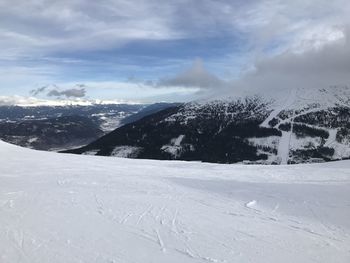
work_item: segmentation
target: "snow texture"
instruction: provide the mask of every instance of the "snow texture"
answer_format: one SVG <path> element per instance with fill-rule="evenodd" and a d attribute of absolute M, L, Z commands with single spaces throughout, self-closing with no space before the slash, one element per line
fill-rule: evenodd
<path fill-rule="evenodd" d="M 111 156 L 123 158 L 132 158 L 136 156 L 134 155 L 138 155 L 137 154 L 141 149 L 140 147 L 126 146 L 117 146 L 119 147 L 115 147 L 111 154 Z"/>
<path fill-rule="evenodd" d="M 268 166 L 222 165 L 191 162 L 138 160 L 41 152 L 21 148 L 0 142 L 0 262 L 48 262 L 52 263 L 99 262 L 147 263 L 156 262 L 176 263 L 181 262 L 271 263 L 276 262 L 322 262 L 345 263 L 350 262 L 350 162 L 346 161 L 316 164 Z"/>
<path fill-rule="evenodd" d="M 180 135 L 177 137 L 172 139 L 169 145 L 165 145 L 160 149 L 170 154 L 175 157 L 178 157 L 180 154 L 182 149 L 181 144 L 185 136 L 186 135 Z"/>

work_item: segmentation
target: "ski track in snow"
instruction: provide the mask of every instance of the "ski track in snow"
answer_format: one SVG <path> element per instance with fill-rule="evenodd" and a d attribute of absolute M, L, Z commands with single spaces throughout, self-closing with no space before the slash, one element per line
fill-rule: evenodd
<path fill-rule="evenodd" d="M 290 146 L 291 132 L 287 132 L 283 131 L 279 142 L 277 154 L 281 161 L 280 165 L 281 164 L 288 164 Z"/>
<path fill-rule="evenodd" d="M 275 105 L 274 109 L 270 114 L 264 121 L 260 126 L 263 127 L 270 127 L 269 124 L 270 121 L 278 116 L 279 113 L 286 109 L 287 109 L 292 106 L 295 101 L 297 97 L 298 89 L 291 89 L 289 96 L 287 96 L 287 97 L 284 103 L 283 103 L 279 106 L 277 106 Z"/>
<path fill-rule="evenodd" d="M 220 263 L 243 262 L 326 262 L 345 263 L 350 262 L 350 161 L 334 162 L 325 164 L 282 166 L 263 166 L 221 165 L 192 162 L 136 160 L 59 154 L 34 151 L 17 147 L 0 142 L 0 253 L 0 262 L 8 263 L 17 262 L 115 262 L 139 263 L 156 262 L 215 262 Z"/>
<path fill-rule="evenodd" d="M 289 108 L 295 103 L 298 96 L 299 89 L 291 89 L 290 93 L 287 97 L 284 103 L 279 106 L 275 106 L 275 108 L 270 114 L 263 122 L 260 126 L 263 127 L 269 127 L 269 123 L 270 121 L 278 116 L 278 114 L 284 110 Z M 282 131 L 282 135 L 280 139 L 278 148 L 277 155 L 280 160 L 280 164 L 286 164 L 288 163 L 291 139 L 292 131 L 288 132 L 286 132 Z M 295 115 L 294 112 L 292 117 L 288 119 L 292 123 L 292 127 L 293 125 Z M 288 120 L 284 120 L 279 123 L 287 122 L 286 121 Z"/>

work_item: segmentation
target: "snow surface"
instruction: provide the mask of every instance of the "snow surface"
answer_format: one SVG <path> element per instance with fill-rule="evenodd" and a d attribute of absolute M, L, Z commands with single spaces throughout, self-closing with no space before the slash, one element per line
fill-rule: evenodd
<path fill-rule="evenodd" d="M 194 162 L 138 160 L 41 152 L 21 148 L 0 142 L 0 262 L 10 263 L 15 262 L 125 262 L 129 263 L 166 262 L 240 262 L 268 263 L 275 262 L 350 262 L 350 161 L 317 164 L 266 166 L 223 165 Z"/>
<path fill-rule="evenodd" d="M 276 149 L 278 148 L 279 144 L 280 137 L 278 136 L 267 136 L 269 137 L 265 137 L 255 138 L 257 137 L 248 138 L 248 140 L 252 145 L 256 146 L 271 147 L 271 148 Z"/>
<path fill-rule="evenodd" d="M 86 155 L 95 155 L 100 151 L 96 149 L 94 150 L 90 150 L 83 153 L 81 154 Z"/>
<path fill-rule="evenodd" d="M 161 147 L 161 151 L 162 150 L 169 153 L 170 154 L 175 157 L 178 157 L 180 154 L 182 149 L 181 144 L 185 136 L 186 135 L 179 135 L 178 137 L 171 139 L 170 144 L 168 145 L 164 145 Z"/>
<path fill-rule="evenodd" d="M 282 135 L 280 141 L 279 140 L 278 152 L 278 156 L 280 159 L 280 163 L 282 164 L 286 164 L 288 163 L 290 147 L 290 143 L 292 132 L 288 132 L 282 131 Z"/>
<path fill-rule="evenodd" d="M 122 158 L 132 158 L 137 155 L 137 153 L 143 148 L 139 147 L 130 146 L 124 145 L 126 146 L 119 146 L 115 147 L 111 154 L 111 156 Z"/>
<path fill-rule="evenodd" d="M 291 138 L 292 143 L 290 147 L 292 150 L 301 149 L 306 149 L 311 147 L 315 148 L 321 146 L 322 140 L 322 138 L 318 137 L 310 137 L 298 138 L 294 133 L 293 135 L 292 133 Z M 326 143 L 325 146 L 327 146 Z"/>

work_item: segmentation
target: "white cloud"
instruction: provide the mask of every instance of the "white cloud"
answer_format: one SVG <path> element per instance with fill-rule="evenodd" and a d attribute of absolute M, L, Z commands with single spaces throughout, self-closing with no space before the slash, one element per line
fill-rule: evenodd
<path fill-rule="evenodd" d="M 240 30 L 249 34 L 253 52 L 256 52 L 258 56 L 267 50 L 272 49 L 272 55 L 278 54 L 287 51 L 299 53 L 312 49 L 321 47 L 332 41 L 342 38 L 342 26 L 350 24 L 350 6 L 347 0 L 336 0 L 332 1 L 322 0 L 310 0 L 306 1 L 302 0 L 289 1 L 277 0 L 268 0 L 266 1 L 254 1 L 254 4 L 248 5 L 244 10 L 240 10 L 239 15 L 233 21 Z"/>
<path fill-rule="evenodd" d="M 328 30 L 349 20 L 349 6 L 346 0 L 327 1 L 323 0 L 295 1 L 270 0 L 260 1 L 218 1 L 204 0 L 199 2 L 195 0 L 179 1 L 157 1 L 137 0 L 133 1 L 113 0 L 90 1 L 84 0 L 67 0 L 57 1 L 35 0 L 28 1 L 14 0 L 10 3 L 6 0 L 0 0 L 0 17 L 1 21 L 0 34 L 2 40 L 1 49 L 13 49 L 14 45 L 18 52 L 29 49 L 33 49 L 38 52 L 47 50 L 102 49 L 114 48 L 136 39 L 150 39 L 157 40 L 191 38 L 207 36 L 230 35 L 242 32 L 251 36 L 255 43 L 265 44 L 274 39 L 282 38 L 296 46 L 310 37 L 310 33 L 317 36 L 324 29 Z"/>
<path fill-rule="evenodd" d="M 63 100 L 57 99 L 53 100 L 45 99 L 39 99 L 35 97 L 20 96 L 14 95 L 16 96 L 0 96 L 0 106 L 14 106 L 12 105 L 20 106 L 31 107 L 40 106 L 58 106 L 75 105 L 79 105 L 86 106 L 96 104 L 122 104 L 126 103 L 131 104 L 140 104 L 136 101 L 116 100 L 102 100 L 96 99 L 92 100 L 84 99 L 77 99 L 69 100 L 65 99 Z"/>
<path fill-rule="evenodd" d="M 148 1 L 141 1 L 133 2 L 118 0 L 114 1 L 104 0 L 95 2 L 93 1 L 65 0 L 61 1 L 33 1 L 13 0 L 10 5 L 6 0 L 0 2 L 0 10 L 1 26 L 0 35 L 3 41 L 3 47 L 11 48 L 9 44 L 13 43 L 17 43 L 19 49 L 33 49 L 37 51 L 39 49 L 60 51 L 76 49 L 104 49 L 121 45 L 127 41 L 138 39 L 170 39 L 181 35 L 167 26 L 166 10 L 166 6 L 160 2 L 152 4 Z"/>
<path fill-rule="evenodd" d="M 291 51 L 287 51 L 271 58 L 264 58 L 256 62 L 254 70 L 242 76 L 239 80 L 232 83 L 228 86 L 229 93 L 233 94 L 236 92 L 243 91 L 251 93 L 258 93 L 283 94 L 287 96 L 289 90 L 294 89 L 327 89 L 334 86 L 345 86 L 350 87 L 350 38 L 349 31 L 344 29 L 343 34 L 344 37 L 336 41 L 334 40 L 315 49 L 311 49 L 300 53 L 296 53 Z"/>
<path fill-rule="evenodd" d="M 343 60 L 348 57 L 344 47 L 345 29 L 350 23 L 350 6 L 347 0 L 297 0 L 293 1 L 277 0 L 245 1 L 217 0 L 182 0 L 176 1 L 150 0 L 102 0 L 98 1 L 80 0 L 63 0 L 59 1 L 43 0 L 0 0 L 0 88 L 2 93 L 15 94 L 17 89 L 31 90 L 35 87 L 60 82 L 68 72 L 60 69 L 61 64 L 71 64 L 76 62 L 76 58 L 64 58 L 56 57 L 52 54 L 79 51 L 113 50 L 133 41 L 144 40 L 178 40 L 213 37 L 240 37 L 246 41 L 240 44 L 251 51 L 246 56 L 247 64 L 240 67 L 252 68 L 255 64 L 256 70 L 247 74 L 238 82 L 234 84 L 249 89 L 259 87 L 270 87 L 299 85 L 304 86 L 319 86 L 340 83 L 347 83 L 347 63 Z M 89 96 L 130 98 L 135 95 L 142 99 L 170 97 L 187 99 L 198 94 L 198 90 L 209 92 L 220 92 L 224 88 L 230 89 L 232 85 L 207 71 L 201 62 L 197 61 L 192 68 L 179 74 L 172 78 L 162 79 L 156 88 L 151 84 L 126 83 L 119 81 L 93 82 L 89 79 L 77 79 L 77 82 L 90 83 Z M 235 56 L 227 52 L 225 63 L 236 65 Z M 39 60 L 28 65 L 26 61 L 33 58 Z M 159 68 L 154 68 L 155 76 Z M 69 88 L 66 82 L 63 87 Z"/>

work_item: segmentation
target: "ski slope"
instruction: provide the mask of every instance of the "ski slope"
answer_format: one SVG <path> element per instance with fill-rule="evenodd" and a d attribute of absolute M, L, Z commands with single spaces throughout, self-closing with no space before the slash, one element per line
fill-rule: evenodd
<path fill-rule="evenodd" d="M 345 161 L 322 164 L 285 166 L 253 166 L 208 164 L 192 162 L 139 160 L 51 153 L 25 149 L 0 142 L 0 262 L 8 263 L 17 262 L 63 262 L 148 263 L 225 262 L 229 263 L 312 262 L 350 262 L 350 161 Z"/>

